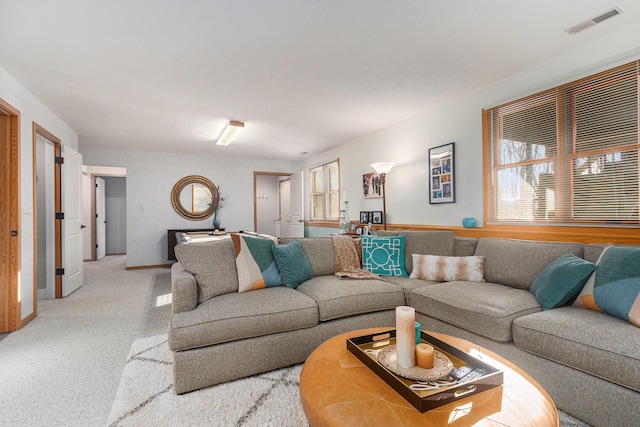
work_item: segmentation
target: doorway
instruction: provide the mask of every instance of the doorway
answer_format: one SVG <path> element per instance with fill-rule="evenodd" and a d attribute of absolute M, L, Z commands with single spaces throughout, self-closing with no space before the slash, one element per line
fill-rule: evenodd
<path fill-rule="evenodd" d="M 84 204 L 83 209 L 84 223 L 87 227 L 84 234 L 84 261 L 97 261 L 108 255 L 126 255 L 126 168 L 122 167 L 92 166 L 83 165 L 82 188 Z"/>
<path fill-rule="evenodd" d="M 19 288 L 20 262 L 20 239 L 19 232 L 20 228 L 19 185 L 19 130 L 20 112 L 0 97 L 0 332 L 10 332 L 18 329 L 35 317 L 35 310 L 23 320 L 21 311 L 21 292 Z"/>
<path fill-rule="evenodd" d="M 254 172 L 254 230 L 259 233 L 272 235 L 278 237 L 303 237 L 304 233 L 302 218 L 302 185 L 301 174 L 270 172 Z"/>
<path fill-rule="evenodd" d="M 34 144 L 33 152 L 34 160 L 33 164 L 34 174 L 33 182 L 34 190 L 33 217 L 35 242 L 33 263 L 35 271 L 34 280 L 38 299 L 52 299 L 56 297 L 56 236 L 56 221 L 56 203 L 59 207 L 60 201 L 56 199 L 56 191 L 57 185 L 55 171 L 55 165 L 56 151 L 60 151 L 59 140 L 34 123 Z"/>
<path fill-rule="evenodd" d="M 60 157 L 61 147 L 61 140 L 34 122 L 33 127 L 33 175 L 34 213 L 33 217 L 34 237 L 34 286 L 36 290 L 37 299 L 53 299 L 60 296 L 56 290 L 61 288 L 62 277 L 56 274 L 56 270 L 62 267 L 61 262 L 61 228 L 55 214 L 61 211 L 60 176 L 60 166 L 55 159 Z"/>

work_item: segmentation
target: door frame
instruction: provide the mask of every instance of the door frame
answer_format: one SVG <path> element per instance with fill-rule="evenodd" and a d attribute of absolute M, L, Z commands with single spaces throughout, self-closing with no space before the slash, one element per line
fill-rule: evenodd
<path fill-rule="evenodd" d="M 34 121 L 32 124 L 32 184 L 32 206 L 34 207 L 33 220 L 33 240 L 34 252 L 33 256 L 34 270 L 33 274 L 34 280 L 34 292 L 37 292 L 37 222 L 35 206 L 37 193 L 36 188 L 36 136 L 39 135 L 48 140 L 54 146 L 54 158 L 61 158 L 61 140 L 46 129 Z M 55 241 L 54 245 L 55 251 L 55 270 L 63 268 L 62 261 L 62 219 L 55 219 Z M 56 213 L 62 211 L 61 202 L 61 163 L 54 162 L 54 208 Z M 62 275 L 55 275 L 55 298 L 62 298 Z M 37 298 L 34 298 L 34 313 L 37 313 Z"/>
<path fill-rule="evenodd" d="M 7 154 L 6 159 L 9 178 L 8 182 L 0 182 L 3 187 L 3 193 L 8 195 L 8 200 L 2 200 L 7 212 L 5 223 L 1 224 L 3 231 L 14 230 L 18 232 L 18 236 L 4 236 L 9 238 L 5 247 L 0 248 L 7 254 L 7 280 L 0 280 L 0 296 L 2 296 L 0 303 L 0 332 L 11 332 L 19 329 L 35 317 L 35 311 L 23 320 L 21 318 L 20 281 L 19 276 L 21 269 L 21 256 L 20 233 L 21 229 L 20 212 L 20 164 L 19 159 L 20 155 L 20 111 L 0 97 L 0 115 L 6 116 L 6 128 L 0 132 L 1 137 L 0 148 Z M 33 295 L 34 301 L 37 295 Z"/>
<path fill-rule="evenodd" d="M 257 221 L 258 221 L 257 187 L 257 177 L 261 175 L 274 176 L 280 176 L 284 177 L 293 175 L 293 173 L 285 172 L 266 172 L 254 171 L 253 176 L 253 191 L 254 213 L 254 223 L 253 230 L 256 231 L 258 227 Z"/>
<path fill-rule="evenodd" d="M 97 177 L 103 178 L 116 177 L 126 178 L 128 175 L 120 173 L 91 172 L 89 175 L 91 188 L 90 195 L 90 208 L 91 210 L 90 217 L 93 222 L 91 229 L 91 258 L 84 261 L 96 261 L 96 243 L 97 239 L 96 234 L 96 228 L 95 224 L 96 212 L 95 188 L 96 184 L 95 179 Z"/>

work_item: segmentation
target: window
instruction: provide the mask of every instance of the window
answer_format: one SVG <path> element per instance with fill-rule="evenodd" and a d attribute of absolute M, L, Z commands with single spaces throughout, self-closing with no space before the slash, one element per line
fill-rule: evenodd
<path fill-rule="evenodd" d="M 488 224 L 544 224 L 598 226 L 609 225 L 638 227 L 639 221 L 639 174 L 638 159 L 639 139 L 638 116 L 638 63 L 634 62 L 612 70 L 501 106 L 483 112 L 485 146 Z"/>
<path fill-rule="evenodd" d="M 310 220 L 339 220 L 340 201 L 339 199 L 340 193 L 339 166 L 338 160 L 310 169 L 311 203 L 311 211 Z"/>

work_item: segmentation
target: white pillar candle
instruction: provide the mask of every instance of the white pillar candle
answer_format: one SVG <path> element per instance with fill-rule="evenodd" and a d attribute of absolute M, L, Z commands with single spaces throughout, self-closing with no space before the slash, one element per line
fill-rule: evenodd
<path fill-rule="evenodd" d="M 396 308 L 396 337 L 397 363 L 400 368 L 411 368 L 415 366 L 415 312 L 414 308 L 406 306 L 400 306 Z"/>

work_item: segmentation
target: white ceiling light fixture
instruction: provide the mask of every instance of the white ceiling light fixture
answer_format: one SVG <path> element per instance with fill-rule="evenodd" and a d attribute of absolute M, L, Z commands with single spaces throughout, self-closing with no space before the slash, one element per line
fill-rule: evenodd
<path fill-rule="evenodd" d="M 232 141 L 244 127 L 244 123 L 239 121 L 230 121 L 226 128 L 218 139 L 216 143 L 218 145 L 228 146 Z"/>
<path fill-rule="evenodd" d="M 565 30 L 568 34 L 573 35 L 590 27 L 600 23 L 608 19 L 621 14 L 625 11 L 617 5 L 611 9 L 604 12 L 592 18 L 575 25 Z"/>

